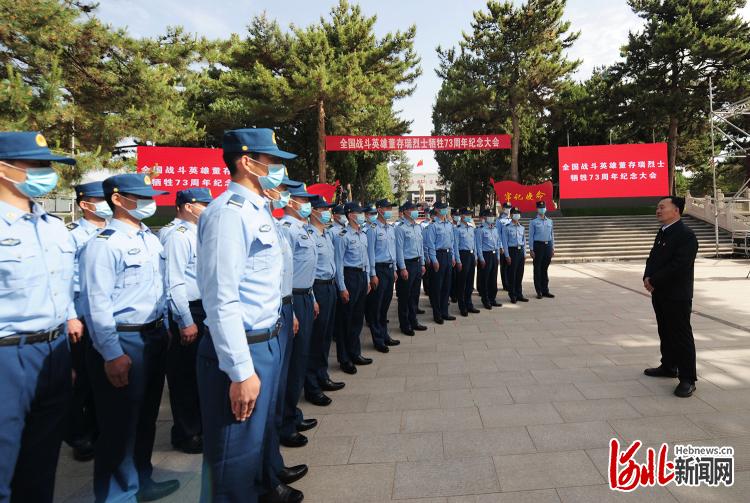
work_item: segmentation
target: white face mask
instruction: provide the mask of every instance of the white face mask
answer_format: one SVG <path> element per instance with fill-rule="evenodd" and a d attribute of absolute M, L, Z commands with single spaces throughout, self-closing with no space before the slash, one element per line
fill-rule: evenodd
<path fill-rule="evenodd" d="M 347 215 L 341 215 L 338 217 L 338 221 L 342 226 L 346 226 L 348 223 L 348 218 L 345 216 Z"/>
<path fill-rule="evenodd" d="M 142 220 L 153 216 L 156 211 L 157 206 L 155 201 L 152 199 L 138 199 L 134 200 L 123 196 L 123 198 L 129 201 L 135 201 L 137 205 L 135 209 L 126 209 L 127 212 L 134 218 L 138 220 Z"/>

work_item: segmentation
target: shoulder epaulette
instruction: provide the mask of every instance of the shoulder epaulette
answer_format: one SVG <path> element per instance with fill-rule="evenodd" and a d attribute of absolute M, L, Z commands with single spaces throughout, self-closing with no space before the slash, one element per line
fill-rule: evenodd
<path fill-rule="evenodd" d="M 176 224 L 173 222 L 169 222 L 169 223 L 163 226 L 163 228 L 168 228 L 173 226 Z"/>
<path fill-rule="evenodd" d="M 67 223 L 66 228 L 71 231 L 79 227 L 79 224 L 75 223 L 76 222 L 72 222 L 68 224 Z"/>
<path fill-rule="evenodd" d="M 245 202 L 245 198 L 242 196 L 238 194 L 233 194 L 229 199 L 227 202 L 228 205 L 233 205 L 239 207 L 243 207 Z"/>
<path fill-rule="evenodd" d="M 176 229 L 179 232 L 183 233 L 187 231 L 187 227 L 183 226 L 181 226 Z"/>
<path fill-rule="evenodd" d="M 347 229 L 345 227 L 339 234 L 339 236 L 343 236 L 347 233 Z"/>
<path fill-rule="evenodd" d="M 282 225 L 286 227 L 291 227 L 291 222 L 289 221 L 284 221 Z"/>
<path fill-rule="evenodd" d="M 312 235 L 314 231 L 310 228 L 306 228 L 308 234 L 311 235 Z"/>
<path fill-rule="evenodd" d="M 115 230 L 110 228 L 111 229 L 105 229 L 100 232 L 97 236 L 98 239 L 108 239 L 116 232 Z"/>

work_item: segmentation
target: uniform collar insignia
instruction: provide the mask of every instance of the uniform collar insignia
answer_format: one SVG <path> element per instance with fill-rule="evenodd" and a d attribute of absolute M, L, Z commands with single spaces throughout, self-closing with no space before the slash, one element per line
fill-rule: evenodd
<path fill-rule="evenodd" d="M 271 226 L 267 224 L 263 224 L 259 229 L 260 232 L 268 232 L 271 230 Z"/>
<path fill-rule="evenodd" d="M 136 255 L 142 252 L 140 248 L 133 248 L 129 250 L 128 249 L 128 254 L 131 255 Z"/>
<path fill-rule="evenodd" d="M 22 240 L 18 239 L 12 238 L 8 238 L 1 241 L 0 242 L 0 246 L 16 246 L 20 244 Z"/>

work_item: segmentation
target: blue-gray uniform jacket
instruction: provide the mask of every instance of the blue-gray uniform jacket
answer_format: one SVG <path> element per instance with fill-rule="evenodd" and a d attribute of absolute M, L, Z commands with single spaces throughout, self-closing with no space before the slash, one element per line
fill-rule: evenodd
<path fill-rule="evenodd" d="M 423 257 L 426 264 L 430 262 L 430 257 L 427 244 L 425 237 L 428 229 L 432 221 L 428 219 L 420 223 L 422 233 L 423 249 Z"/>
<path fill-rule="evenodd" d="M 395 230 L 393 226 L 387 223 L 383 224 L 380 220 L 374 224 L 372 224 L 367 234 L 368 242 L 368 253 L 370 260 L 370 276 L 376 276 L 376 271 L 375 266 L 379 263 L 391 263 L 395 271 L 396 261 L 396 245 Z"/>
<path fill-rule="evenodd" d="M 83 298 L 85 318 L 94 348 L 99 352 L 105 361 L 110 361 L 124 354 L 116 328 L 116 324 L 146 324 L 164 316 L 166 304 L 163 286 L 161 254 L 163 249 L 157 237 L 143 224 L 136 228 L 122 221 L 114 219 L 86 245 L 80 262 L 81 294 Z"/>
<path fill-rule="evenodd" d="M 315 270 L 317 263 L 317 249 L 311 232 L 306 223 L 286 214 L 280 221 L 281 225 L 279 229 L 287 239 L 292 249 L 293 255 L 293 289 L 308 289 L 312 288 L 315 277 Z"/>
<path fill-rule="evenodd" d="M 483 222 L 475 231 L 475 244 L 477 259 L 484 264 L 483 252 L 497 252 L 503 248 L 502 244 L 498 235 L 498 228 L 496 228 L 494 224 L 488 224 L 487 222 Z M 502 232 L 502 226 L 499 231 Z"/>
<path fill-rule="evenodd" d="M 347 226 L 344 230 L 334 237 L 336 272 L 336 281 L 339 291 L 345 291 L 346 287 L 344 279 L 344 267 L 351 267 L 359 268 L 365 271 L 369 278 L 370 268 L 370 262 L 368 254 L 368 239 L 366 234 L 362 228 L 357 232 L 352 226 Z"/>
<path fill-rule="evenodd" d="M 545 218 L 538 216 L 532 220 L 529 225 L 529 245 L 533 250 L 534 242 L 539 241 L 551 244 L 554 250 L 554 238 L 553 223 L 551 219 L 544 217 Z"/>
<path fill-rule="evenodd" d="M 336 275 L 335 250 L 332 231 L 326 228 L 321 232 L 313 226 L 309 228 L 313 231 L 312 236 L 316 246 L 317 252 L 317 262 L 315 270 L 315 279 L 324 280 L 334 279 Z"/>
<path fill-rule="evenodd" d="M 41 205 L 32 202 L 31 212 L 25 212 L 0 200 L 0 338 L 19 333 L 51 330 L 76 316 L 73 300 L 73 279 L 75 248 L 74 242 L 62 221 L 45 212 Z"/>
<path fill-rule="evenodd" d="M 80 296 L 80 266 L 79 268 L 80 257 L 84 247 L 88 242 L 92 238 L 102 229 L 84 218 L 81 218 L 75 222 L 72 222 L 66 226 L 69 231 L 75 246 L 74 281 L 74 305 L 76 314 L 78 318 L 83 318 L 82 303 Z"/>
<path fill-rule="evenodd" d="M 450 251 L 454 254 L 453 258 L 455 259 L 455 243 L 453 231 L 453 224 L 447 221 L 437 220 L 430 224 L 424 237 L 427 247 L 427 251 L 432 262 L 437 262 L 437 256 L 436 254 L 438 250 L 446 250 Z"/>
<path fill-rule="evenodd" d="M 255 373 L 245 331 L 272 329 L 278 321 L 281 303 L 282 250 L 275 222 L 266 199 L 235 182 L 230 182 L 228 189 L 210 203 L 201 216 L 198 227 L 198 282 L 204 308 L 207 316 L 206 321 L 215 347 L 220 369 L 234 382 L 244 381 Z"/>
<path fill-rule="evenodd" d="M 182 220 L 176 217 L 173 220 L 161 228 L 158 233 L 158 238 L 163 247 L 166 242 L 167 237 L 182 223 Z"/>
<path fill-rule="evenodd" d="M 476 248 L 475 243 L 475 229 L 464 222 L 454 227 L 455 255 L 457 264 L 461 263 L 460 258 L 460 251 L 465 250 L 474 253 Z"/>
<path fill-rule="evenodd" d="M 498 244 L 502 247 L 502 233 L 504 227 L 511 224 L 512 220 L 509 215 L 503 213 L 501 217 L 497 221 L 498 223 L 496 224 Z M 501 247 L 501 255 L 504 255 L 504 251 Z"/>
<path fill-rule="evenodd" d="M 173 317 L 179 328 L 186 328 L 194 323 L 189 307 L 189 302 L 201 299 L 197 283 L 197 228 L 196 224 L 184 221 L 177 226 L 165 239 L 163 256 L 165 260 L 165 286 L 169 307 Z"/>
<path fill-rule="evenodd" d="M 503 242 L 502 244 L 504 251 L 505 258 L 509 258 L 509 248 L 522 248 L 524 256 L 527 252 L 527 246 L 525 238 L 525 230 L 522 224 L 518 223 L 518 224 L 511 223 L 503 228 Z"/>
<path fill-rule="evenodd" d="M 396 248 L 396 260 L 398 269 L 402 270 L 406 269 L 405 260 L 419 258 L 420 265 L 424 266 L 424 246 L 422 234 L 422 226 L 416 222 L 412 223 L 405 219 L 402 219 L 400 225 L 396 226 L 395 230 Z"/>
<path fill-rule="evenodd" d="M 293 292 L 293 274 L 294 270 L 293 265 L 293 254 L 291 246 L 288 240 L 280 229 L 282 222 L 276 221 L 277 227 L 280 236 L 284 238 L 280 240 L 282 252 L 283 268 L 282 266 L 281 294 L 282 298 L 291 296 Z"/>

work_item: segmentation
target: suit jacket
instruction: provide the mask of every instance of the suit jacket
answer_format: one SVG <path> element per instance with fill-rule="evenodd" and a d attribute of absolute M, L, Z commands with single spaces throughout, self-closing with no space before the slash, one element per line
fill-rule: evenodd
<path fill-rule="evenodd" d="M 653 296 L 665 300 L 689 300 L 693 298 L 694 264 L 698 249 L 698 242 L 694 232 L 680 219 L 663 231 L 659 230 L 646 264 L 644 279 L 648 277 L 654 289 Z"/>

